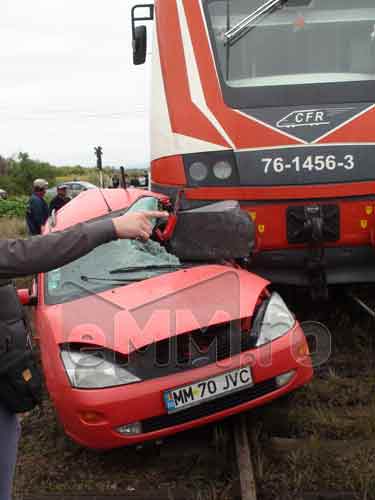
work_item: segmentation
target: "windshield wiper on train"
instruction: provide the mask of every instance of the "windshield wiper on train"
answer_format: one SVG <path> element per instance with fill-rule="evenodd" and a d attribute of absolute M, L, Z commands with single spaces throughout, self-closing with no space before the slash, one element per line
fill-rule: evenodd
<path fill-rule="evenodd" d="M 126 267 L 114 269 L 108 272 L 110 274 L 124 273 L 138 271 L 151 270 L 176 269 L 180 269 L 188 267 L 191 267 L 191 265 L 185 264 L 165 264 L 161 265 L 148 265 L 142 266 Z"/>
<path fill-rule="evenodd" d="M 272 12 L 276 7 L 281 6 L 289 0 L 269 0 L 253 12 L 238 23 L 233 27 L 226 31 L 224 35 L 230 43 L 240 35 L 261 17 L 266 15 Z"/>

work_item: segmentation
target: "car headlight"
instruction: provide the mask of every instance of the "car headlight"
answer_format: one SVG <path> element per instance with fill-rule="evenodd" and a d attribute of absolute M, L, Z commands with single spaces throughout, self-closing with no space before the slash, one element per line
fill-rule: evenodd
<path fill-rule="evenodd" d="M 218 161 L 213 167 L 213 171 L 216 178 L 221 180 L 225 180 L 231 177 L 231 176 L 233 172 L 233 168 L 231 164 L 227 161 Z"/>
<path fill-rule="evenodd" d="M 139 382 L 141 379 L 132 373 L 120 364 L 118 357 L 113 351 L 98 348 L 94 350 L 90 345 L 80 350 L 64 346 L 61 350 L 61 357 L 70 382 L 73 387 L 83 389 L 89 389 L 113 387 Z"/>
<path fill-rule="evenodd" d="M 190 177 L 195 181 L 202 181 L 207 177 L 208 173 L 208 167 L 202 162 L 199 161 L 192 163 L 189 168 Z"/>
<path fill-rule="evenodd" d="M 258 347 L 270 342 L 288 333 L 295 326 L 295 319 L 283 300 L 278 293 L 274 292 L 266 304 L 265 309 L 261 308 L 258 314 L 262 316 L 255 319 L 254 323 L 258 331 L 256 332 L 258 337 L 256 345 Z"/>

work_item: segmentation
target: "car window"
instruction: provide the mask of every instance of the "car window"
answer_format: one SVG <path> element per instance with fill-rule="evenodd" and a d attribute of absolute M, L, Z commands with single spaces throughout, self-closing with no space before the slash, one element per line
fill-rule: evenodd
<path fill-rule="evenodd" d="M 179 265 L 181 261 L 175 256 L 168 253 L 166 249 L 156 242 L 151 240 L 145 243 L 134 240 L 117 240 L 98 247 L 87 255 L 67 265 L 46 274 L 45 299 L 47 304 L 54 304 L 71 300 L 93 293 L 127 284 L 116 280 L 141 280 L 169 271 L 165 269 L 156 269 L 161 266 Z M 129 208 L 129 211 L 157 210 L 158 206 L 158 200 L 151 197 L 143 197 Z M 142 266 L 156 266 L 152 270 L 146 269 L 116 274 L 110 274 L 115 269 L 129 267 L 139 267 Z"/>

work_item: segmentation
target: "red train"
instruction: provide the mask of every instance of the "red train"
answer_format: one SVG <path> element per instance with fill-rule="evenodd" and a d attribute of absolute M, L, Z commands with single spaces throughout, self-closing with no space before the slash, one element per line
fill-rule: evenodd
<path fill-rule="evenodd" d="M 132 11 L 134 63 L 144 63 L 146 51 L 146 27 L 138 24 L 148 19 L 154 19 L 152 99 L 151 103 L 152 189 L 172 197 L 183 189 L 185 207 L 192 207 L 214 201 L 236 199 L 251 215 L 256 225 L 257 239 L 251 262 L 251 270 L 275 282 L 287 284 L 311 286 L 324 292 L 330 284 L 375 282 L 374 252 L 375 148 L 375 6 L 372 0 L 253 0 L 156 0 L 154 5 L 136 6 Z"/>

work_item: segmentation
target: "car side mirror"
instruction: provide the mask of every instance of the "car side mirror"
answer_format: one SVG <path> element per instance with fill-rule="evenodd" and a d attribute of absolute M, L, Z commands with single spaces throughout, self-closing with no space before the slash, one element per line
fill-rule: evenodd
<path fill-rule="evenodd" d="M 36 296 L 31 294 L 30 290 L 26 289 L 18 289 L 17 292 L 18 297 L 22 305 L 28 306 L 32 306 L 37 305 L 37 298 Z"/>
<path fill-rule="evenodd" d="M 147 33 L 146 26 L 142 25 L 135 27 L 134 31 L 133 46 L 133 61 L 134 65 L 139 65 L 144 64 L 146 59 L 147 45 Z"/>

